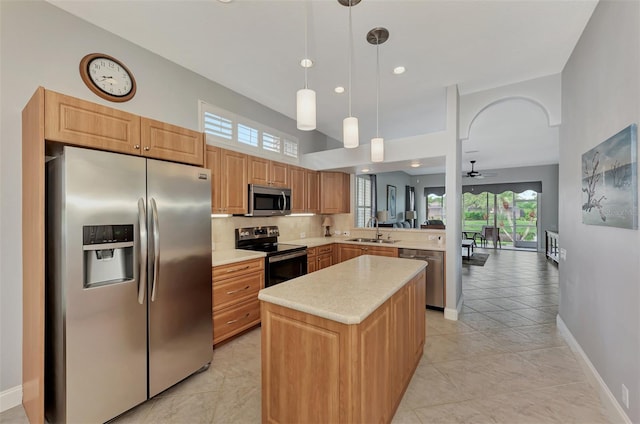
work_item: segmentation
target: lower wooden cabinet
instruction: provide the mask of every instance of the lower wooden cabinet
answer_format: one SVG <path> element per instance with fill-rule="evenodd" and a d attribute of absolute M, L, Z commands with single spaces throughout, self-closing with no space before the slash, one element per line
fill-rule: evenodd
<path fill-rule="evenodd" d="M 360 323 L 348 325 L 262 301 L 262 423 L 318 422 L 323 423 L 390 423 L 422 355 L 425 341 L 425 301 L 424 292 L 426 273 L 422 271 Z"/>
<path fill-rule="evenodd" d="M 212 311 L 213 327 L 213 345 L 219 343 L 239 333 L 260 323 L 260 304 L 257 297 L 259 292 L 264 286 L 265 272 L 263 258 L 251 260 L 213 267 Z"/>
<path fill-rule="evenodd" d="M 394 247 L 376 246 L 361 244 L 344 244 L 342 243 L 337 245 L 338 252 L 337 259 L 337 263 L 343 262 L 350 259 L 363 255 L 387 256 L 390 257 L 398 257 L 398 248 Z"/>
<path fill-rule="evenodd" d="M 308 267 L 307 273 L 311 273 L 316 271 L 322 269 L 326 268 L 334 264 L 334 249 L 333 244 L 326 245 L 310 248 L 307 249 L 307 253 Z"/>

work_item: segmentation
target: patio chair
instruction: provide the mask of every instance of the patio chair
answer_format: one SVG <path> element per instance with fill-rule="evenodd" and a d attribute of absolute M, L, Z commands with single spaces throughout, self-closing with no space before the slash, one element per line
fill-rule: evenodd
<path fill-rule="evenodd" d="M 494 249 L 496 248 L 497 243 L 501 249 L 501 242 L 499 230 L 498 228 L 491 226 L 483 226 L 481 232 L 481 242 L 485 247 L 487 240 L 492 240 Z"/>

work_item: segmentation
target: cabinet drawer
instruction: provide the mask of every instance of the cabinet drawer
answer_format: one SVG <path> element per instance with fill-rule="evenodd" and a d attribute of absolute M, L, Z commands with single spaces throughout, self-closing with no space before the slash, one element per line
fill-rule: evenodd
<path fill-rule="evenodd" d="M 259 271 L 264 272 L 264 261 L 263 257 L 258 259 L 240 262 L 213 267 L 212 274 L 213 272 L 213 281 L 214 287 L 219 282 L 224 279 L 232 278 L 236 276 Z"/>
<path fill-rule="evenodd" d="M 317 248 L 315 247 L 311 247 L 313 248 L 307 248 L 307 258 L 309 259 L 315 257 L 317 253 Z"/>
<path fill-rule="evenodd" d="M 318 255 L 328 254 L 332 254 L 333 250 L 333 246 L 331 245 L 324 245 L 326 246 L 321 246 L 317 247 L 317 251 Z"/>
<path fill-rule="evenodd" d="M 260 303 L 257 298 L 242 303 L 234 307 L 228 308 L 220 312 L 213 313 L 213 344 L 216 344 L 255 325 L 260 324 Z"/>
<path fill-rule="evenodd" d="M 242 275 L 231 279 L 224 280 L 224 282 L 213 285 L 213 310 L 216 311 L 251 298 L 256 298 L 259 291 L 264 285 L 265 274 L 261 272 Z"/>

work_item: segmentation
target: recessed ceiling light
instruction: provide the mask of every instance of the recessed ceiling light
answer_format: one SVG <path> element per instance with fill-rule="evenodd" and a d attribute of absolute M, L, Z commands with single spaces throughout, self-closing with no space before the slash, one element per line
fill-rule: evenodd
<path fill-rule="evenodd" d="M 367 172 L 371 171 L 370 170 L 369 168 L 363 168 L 361 171 L 366 173 Z"/>
<path fill-rule="evenodd" d="M 480 152 L 477 150 L 469 150 L 471 151 L 466 151 L 463 153 L 469 153 L 467 154 L 476 153 Z"/>
<path fill-rule="evenodd" d="M 404 66 L 399 66 L 393 69 L 393 73 L 397 75 L 403 74 L 406 70 Z"/>
<path fill-rule="evenodd" d="M 304 68 L 309 68 L 313 66 L 313 62 L 311 59 L 305 58 L 301 60 L 300 65 Z"/>
<path fill-rule="evenodd" d="M 338 94 L 340 94 L 344 93 L 345 89 L 345 88 L 341 86 L 337 86 L 336 88 L 335 86 L 334 92 Z"/>
<path fill-rule="evenodd" d="M 219 0 L 220 2 L 225 3 L 229 3 L 233 0 Z"/>
<path fill-rule="evenodd" d="M 414 163 L 416 162 L 412 163 L 409 165 L 413 168 L 417 168 L 421 166 L 421 164 L 419 163 Z"/>

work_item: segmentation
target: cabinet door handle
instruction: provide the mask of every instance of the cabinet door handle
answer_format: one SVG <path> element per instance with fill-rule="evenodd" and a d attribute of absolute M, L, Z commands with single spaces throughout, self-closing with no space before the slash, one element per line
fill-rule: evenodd
<path fill-rule="evenodd" d="M 237 322 L 244 319 L 248 318 L 250 315 L 250 313 L 246 313 L 243 317 L 233 320 L 228 321 L 226 324 L 229 325 Z"/>
<path fill-rule="evenodd" d="M 227 272 L 225 273 L 230 273 L 239 271 L 248 269 L 251 267 L 248 265 L 246 266 L 241 268 L 237 268 L 225 271 Z"/>
<path fill-rule="evenodd" d="M 139 150 L 140 149 L 140 145 L 139 144 L 135 144 L 137 145 L 134 145 L 134 149 Z"/>
<path fill-rule="evenodd" d="M 144 149 L 145 151 L 149 151 L 151 149 L 149 148 L 151 147 L 148 146 L 144 147 Z"/>
<path fill-rule="evenodd" d="M 231 291 L 228 291 L 225 293 L 229 295 L 244 291 L 248 290 L 250 287 L 250 285 L 247 285 L 247 286 L 241 289 L 239 289 Z"/>

